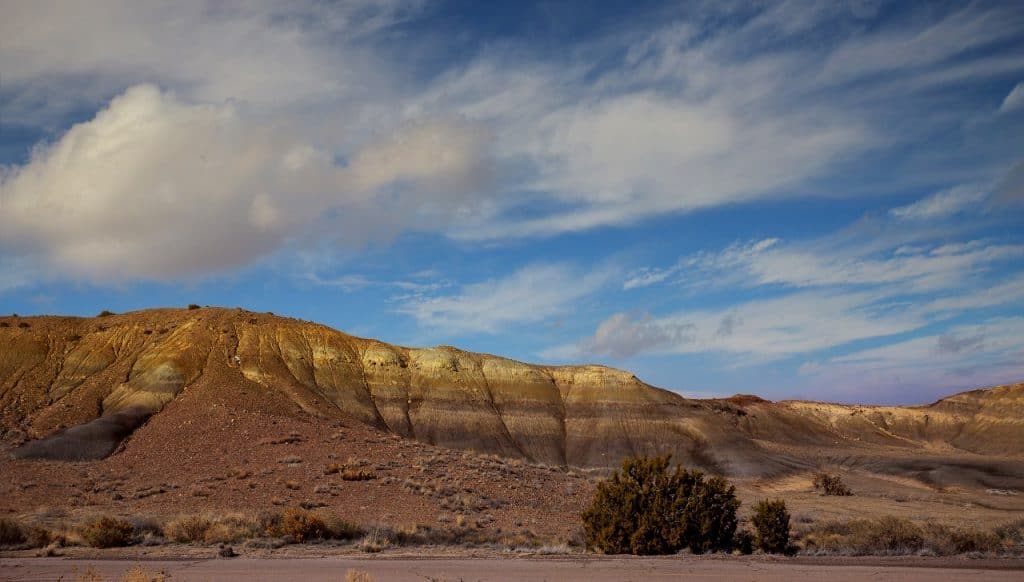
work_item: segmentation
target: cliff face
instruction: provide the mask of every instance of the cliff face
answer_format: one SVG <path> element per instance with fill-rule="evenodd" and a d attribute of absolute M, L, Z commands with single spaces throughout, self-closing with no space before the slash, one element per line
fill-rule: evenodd
<path fill-rule="evenodd" d="M 928 451 L 957 450 L 1013 456 L 1024 454 L 1024 384 L 962 394 L 926 407 L 862 407 L 800 402 L 772 403 L 755 398 L 696 401 L 647 385 L 628 372 L 597 366 L 545 367 L 447 347 L 412 349 L 350 336 L 324 326 L 240 310 L 205 308 L 193 310 L 160 309 L 96 318 L 0 318 L 0 424 L 7 443 L 29 442 L 14 451 L 19 456 L 58 458 L 97 458 L 107 455 L 153 414 L 175 414 L 175 406 L 188 397 L 190 409 L 225 406 L 242 415 L 248 411 L 354 419 L 399 435 L 447 447 L 466 448 L 547 463 L 589 466 L 614 464 L 627 454 L 672 453 L 677 460 L 729 474 L 762 476 L 813 463 L 800 450 L 806 447 L 899 447 Z M 180 438 L 188 438 L 188 425 L 183 422 Z"/>

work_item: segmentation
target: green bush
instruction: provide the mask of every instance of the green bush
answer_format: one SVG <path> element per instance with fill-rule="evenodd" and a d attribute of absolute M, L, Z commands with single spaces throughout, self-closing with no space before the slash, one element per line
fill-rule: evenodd
<path fill-rule="evenodd" d="M 734 550 L 742 554 L 747 555 L 752 554 L 754 547 L 755 536 L 745 529 L 736 531 L 733 543 Z"/>
<path fill-rule="evenodd" d="M 831 474 L 820 472 L 814 476 L 813 483 L 814 488 L 819 491 L 822 495 L 831 496 L 848 496 L 852 495 L 852 491 L 848 488 L 842 480 L 841 476 L 837 474 Z"/>
<path fill-rule="evenodd" d="M 620 470 L 614 471 L 609 479 L 598 484 L 591 506 L 582 515 L 586 547 L 605 554 L 629 553 L 643 555 L 675 553 L 684 547 L 698 553 L 731 549 L 737 524 L 736 512 L 739 506 L 734 487 L 727 481 L 717 476 L 706 480 L 700 471 L 688 471 L 679 466 L 669 471 L 670 457 L 626 458 Z"/>
<path fill-rule="evenodd" d="M 103 548 L 127 546 L 131 543 L 134 533 L 134 529 L 131 523 L 121 519 L 107 516 L 96 519 L 83 526 L 80 533 L 83 539 L 89 546 Z"/>
<path fill-rule="evenodd" d="M 756 531 L 756 539 L 757 547 L 767 553 L 784 553 L 788 550 L 790 537 L 790 515 L 782 499 L 773 501 L 763 500 L 758 502 L 753 508 L 754 513 L 750 520 Z"/>

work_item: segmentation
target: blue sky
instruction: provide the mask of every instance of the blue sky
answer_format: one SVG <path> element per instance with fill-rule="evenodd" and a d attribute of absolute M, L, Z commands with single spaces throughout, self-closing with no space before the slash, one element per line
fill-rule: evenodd
<path fill-rule="evenodd" d="M 354 334 L 415 346 L 446 344 L 542 363 L 598 362 L 629 369 L 648 382 L 698 397 L 753 392 L 769 398 L 804 398 L 872 403 L 923 403 L 962 389 L 1024 380 L 1024 6 L 1017 2 L 573 2 L 505 3 L 362 0 L 354 2 L 4 3 L 0 15 L 0 312 L 82 314 L 194 303 L 243 307 L 318 321 Z"/>

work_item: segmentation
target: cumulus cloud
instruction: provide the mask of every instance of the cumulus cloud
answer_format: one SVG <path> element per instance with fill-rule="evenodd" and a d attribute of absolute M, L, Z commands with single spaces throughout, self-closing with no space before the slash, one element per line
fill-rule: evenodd
<path fill-rule="evenodd" d="M 526 266 L 504 277 L 466 285 L 454 294 L 412 297 L 397 310 L 412 316 L 422 325 L 447 333 L 470 332 L 495 333 L 507 326 L 539 322 L 570 310 L 574 302 L 595 292 L 611 278 L 611 271 L 601 269 L 585 273 L 563 264 L 541 264 Z"/>
<path fill-rule="evenodd" d="M 254 119 L 234 104 L 191 104 L 150 85 L 140 85 L 115 98 L 91 120 L 73 126 L 52 145 L 37 148 L 29 162 L 8 172 L 0 183 L 0 244 L 16 253 L 39 257 L 59 273 L 99 281 L 130 278 L 169 279 L 240 267 L 314 231 L 331 229 L 343 243 L 356 244 L 412 226 L 425 217 L 440 225 L 466 193 L 480 186 L 480 165 L 488 137 L 470 123 L 439 121 L 416 125 L 358 151 L 346 166 L 336 163 L 331 152 L 312 146 L 284 122 Z"/>

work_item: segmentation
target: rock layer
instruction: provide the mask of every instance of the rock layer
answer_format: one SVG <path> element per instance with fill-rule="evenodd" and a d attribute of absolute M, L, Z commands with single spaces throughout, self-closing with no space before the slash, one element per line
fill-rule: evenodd
<path fill-rule="evenodd" d="M 1016 458 L 1024 454 L 1024 385 L 1019 384 L 955 395 L 926 407 L 869 407 L 793 401 L 773 403 L 754 397 L 696 401 L 643 383 L 630 373 L 601 366 L 538 366 L 446 346 L 424 349 L 407 348 L 355 337 L 317 324 L 241 310 L 204 308 L 191 310 L 157 309 L 98 318 L 0 317 L 0 427 L 8 444 L 28 443 L 15 450 L 17 456 L 55 458 L 96 458 L 111 454 L 134 429 L 155 414 L 172 414 L 176 400 L 186 393 L 215 405 L 225 393 L 238 394 L 228 405 L 240 411 L 255 410 L 277 414 L 354 418 L 376 428 L 436 445 L 469 449 L 552 464 L 600 466 L 615 464 L 625 455 L 672 453 L 676 460 L 731 475 L 770 475 L 822 463 L 830 450 L 904 449 L 926 457 L 951 450 Z M 186 425 L 180 438 L 189 438 Z"/>

